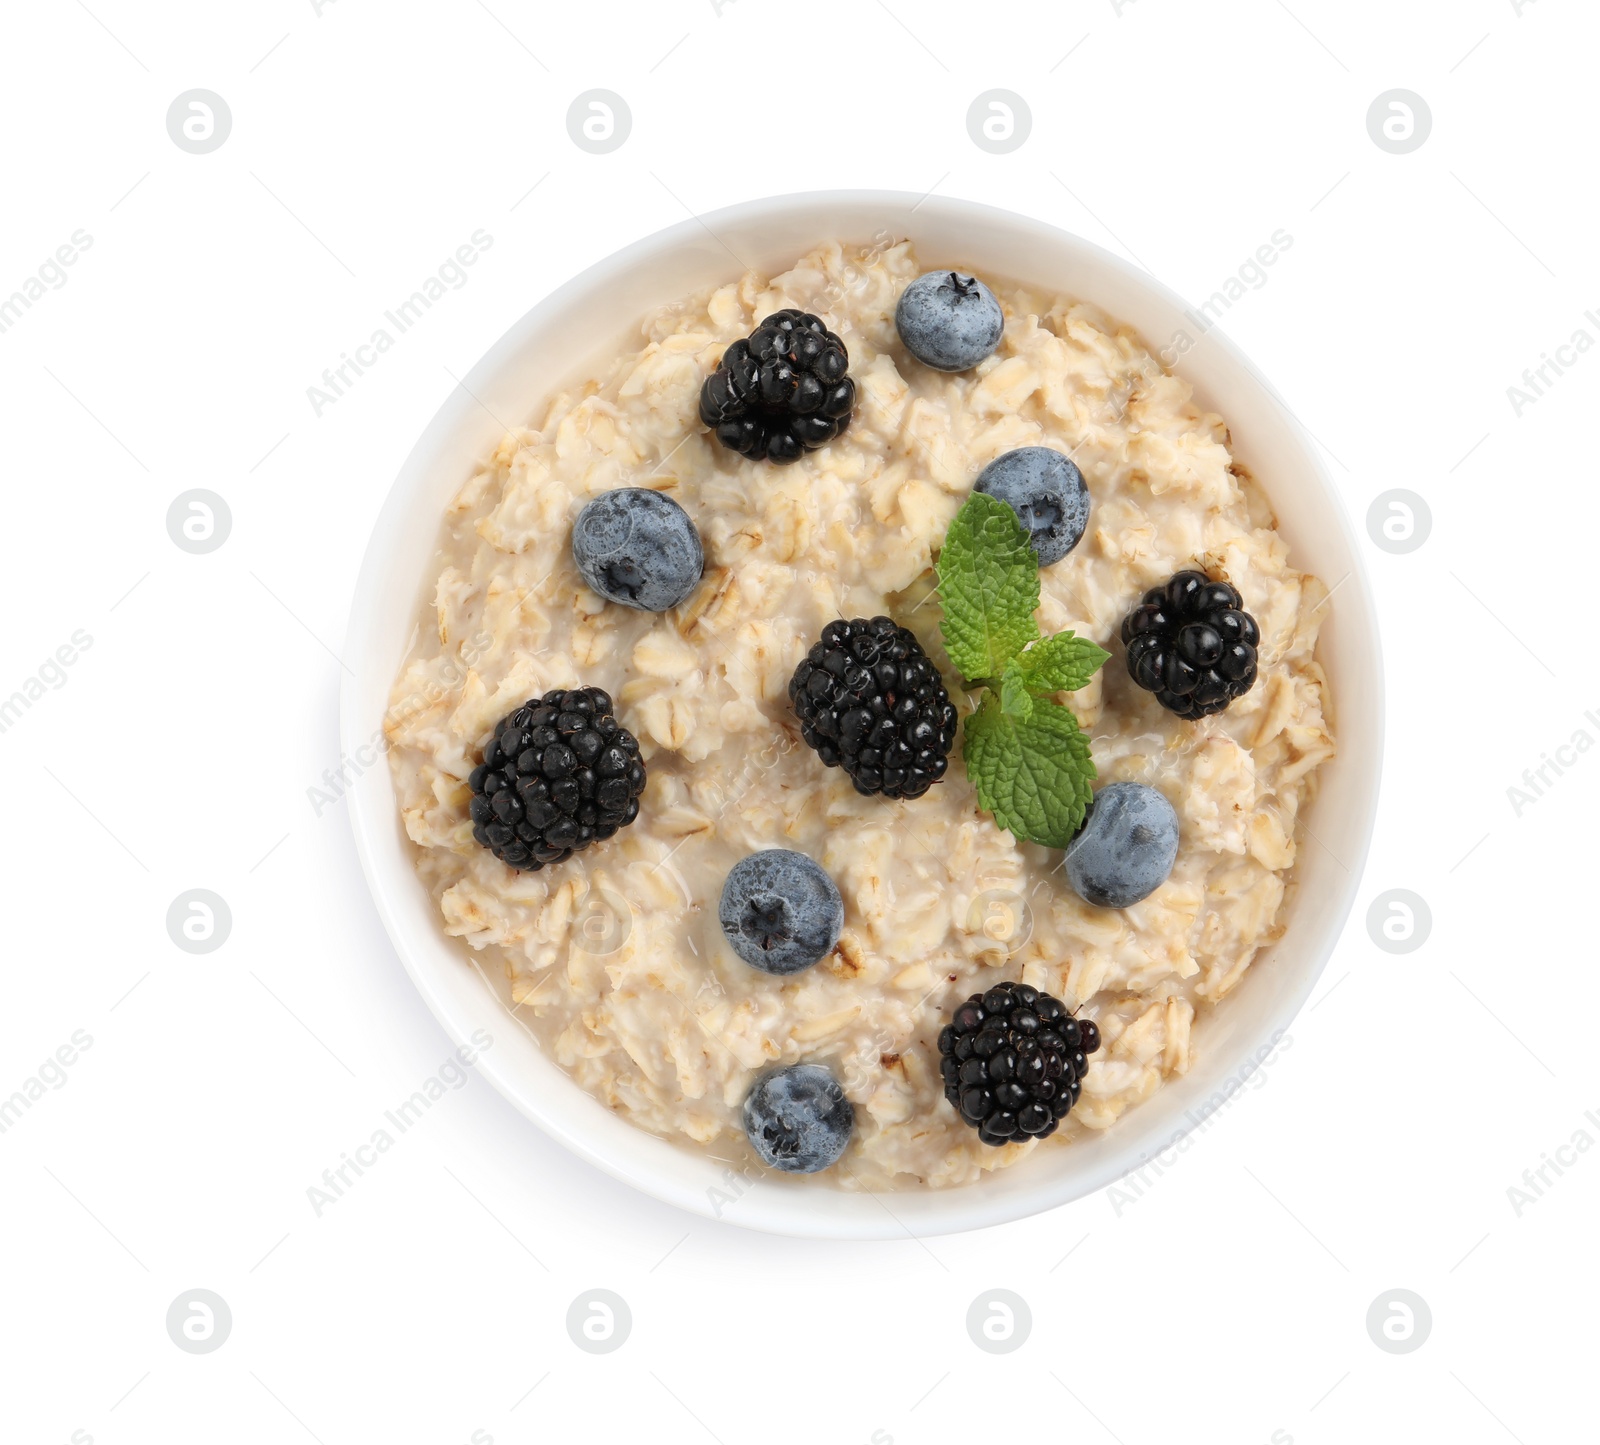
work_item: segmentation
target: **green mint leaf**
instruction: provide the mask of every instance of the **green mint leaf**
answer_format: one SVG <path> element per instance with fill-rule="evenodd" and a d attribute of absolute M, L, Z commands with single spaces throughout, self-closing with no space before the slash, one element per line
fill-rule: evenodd
<path fill-rule="evenodd" d="M 1068 708 L 1037 698 L 1026 722 L 1007 715 L 992 692 L 986 693 L 978 710 L 966 719 L 962 754 L 982 806 L 1019 839 L 1063 849 L 1079 828 L 1092 796 L 1090 782 L 1097 776 L 1087 738 Z"/>
<path fill-rule="evenodd" d="M 1041 635 L 1034 616 L 1040 597 L 1037 557 L 1024 529 L 1009 505 L 983 493 L 973 492 L 950 525 L 938 562 L 938 585 L 943 613 L 941 628 L 947 653 L 959 673 L 969 681 L 1000 677 L 1008 661 Z"/>
<path fill-rule="evenodd" d="M 1035 702 L 1029 692 L 1023 671 L 1014 658 L 1007 663 L 1003 674 L 1000 695 L 1002 713 L 1021 721 L 1026 721 L 1031 717 Z"/>
<path fill-rule="evenodd" d="M 1020 655 L 1019 662 L 1027 687 L 1036 692 L 1075 691 L 1085 686 L 1110 655 L 1091 641 L 1066 631 L 1042 640 Z"/>

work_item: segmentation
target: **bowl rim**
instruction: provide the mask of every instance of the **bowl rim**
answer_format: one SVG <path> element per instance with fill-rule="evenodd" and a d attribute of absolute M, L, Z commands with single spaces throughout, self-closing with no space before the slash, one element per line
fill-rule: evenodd
<path fill-rule="evenodd" d="M 740 202 L 665 227 L 637 239 L 568 278 L 515 320 L 443 399 L 405 458 L 374 521 L 352 596 L 343 656 L 363 645 L 375 625 L 392 551 L 408 517 L 413 494 L 444 459 L 442 441 L 479 405 L 477 397 L 563 307 L 676 245 L 698 242 L 722 229 L 855 206 L 936 214 L 1006 226 L 1119 274 L 1123 283 L 1191 317 L 1189 303 L 1148 273 L 1095 243 L 1047 222 L 981 202 L 893 190 L 860 188 L 789 193 Z M 1188 1114 L 1157 1149 L 1136 1155 L 1134 1138 L 1065 1179 L 1044 1178 L 1030 1191 L 993 1197 L 978 1183 L 953 1189 L 910 1191 L 910 1197 L 938 1201 L 916 1211 L 918 1228 L 913 1230 L 873 1191 L 861 1190 L 862 1207 L 845 1219 L 833 1212 L 822 1218 L 804 1208 L 805 1191 L 756 1184 L 726 1216 L 709 1198 L 712 1191 L 667 1176 L 644 1157 L 657 1136 L 623 1121 L 639 1142 L 636 1151 L 606 1149 L 533 1098 L 495 1054 L 483 1053 L 476 1066 L 502 1095 L 549 1137 L 613 1178 L 693 1214 L 775 1234 L 832 1240 L 921 1238 L 1008 1223 L 1085 1198 L 1135 1171 L 1144 1160 L 1175 1146 L 1205 1119 Z M 1235 1057 L 1247 1063 L 1228 1078 L 1248 1076 L 1249 1058 L 1276 1044 L 1310 997 L 1342 935 L 1362 879 L 1376 823 L 1386 719 L 1385 678 L 1376 612 L 1363 553 L 1351 520 L 1313 438 L 1262 372 L 1227 334 L 1213 326 L 1203 334 L 1271 405 L 1332 516 L 1351 566 L 1341 585 L 1359 599 L 1360 647 L 1370 663 L 1365 678 L 1373 748 L 1356 775 L 1360 820 L 1344 883 L 1297 983 L 1258 1026 L 1241 1037 Z M 363 875 L 392 947 L 435 1018 L 455 1044 L 470 1046 L 471 1023 L 457 1017 L 440 978 L 400 917 L 392 889 L 419 884 L 409 857 L 406 879 L 396 879 L 380 856 L 380 829 L 394 830 L 393 813 L 379 817 L 358 781 L 348 792 L 348 817 Z M 359 669 L 347 666 L 341 677 L 338 724 L 343 757 L 372 746 L 371 715 L 362 716 Z M 388 775 L 385 740 L 379 748 L 379 767 Z M 574 1082 L 564 1080 L 575 1093 L 592 1098 Z M 1348 693 L 1341 683 L 1336 711 Z"/>

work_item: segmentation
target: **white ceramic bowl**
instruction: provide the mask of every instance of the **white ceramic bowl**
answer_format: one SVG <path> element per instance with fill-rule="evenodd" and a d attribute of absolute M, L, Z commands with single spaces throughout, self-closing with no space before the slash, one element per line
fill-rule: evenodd
<path fill-rule="evenodd" d="M 1337 940 L 1356 891 L 1376 810 L 1383 736 L 1382 669 L 1373 605 L 1355 537 L 1312 443 L 1264 378 L 1224 336 L 1201 332 L 1179 298 L 1110 253 L 1049 225 L 977 204 L 891 192 L 845 191 L 782 196 L 734 206 L 648 236 L 570 280 L 515 323 L 445 402 L 413 448 L 377 521 L 359 578 L 344 656 L 349 666 L 341 699 L 342 743 L 350 757 L 378 738 L 389 692 L 411 636 L 447 502 L 502 435 L 501 421 L 526 424 L 558 385 L 587 377 L 619 353 L 648 309 L 736 277 L 739 259 L 772 275 L 822 239 L 866 243 L 881 232 L 912 239 L 925 263 L 960 266 L 1085 299 L 1140 330 L 1155 351 L 1185 334 L 1192 343 L 1174 367 L 1231 426 L 1234 450 L 1267 488 L 1295 562 L 1336 587 L 1320 649 L 1333 691 L 1339 756 L 1328 766 L 1299 849 L 1298 883 L 1284 936 L 1258 959 L 1220 1011 L 1196 1023 L 1193 1067 L 1102 1133 L 1033 1156 L 968 1188 L 871 1196 L 812 1180 L 735 1180 L 705 1153 L 656 1138 L 615 1115 L 571 1082 L 511 1017 L 457 943 L 443 935 L 435 907 L 415 874 L 387 766 L 367 767 L 348 796 L 356 843 L 374 898 L 400 957 L 436 1016 L 457 1043 L 483 1028 L 496 1039 L 477 1067 L 502 1093 L 551 1136 L 611 1175 L 688 1211 L 767 1231 L 827 1238 L 886 1238 L 953 1232 L 1015 1220 L 1103 1188 L 1179 1138 L 1249 1075 L 1257 1057 L 1302 1007 Z"/>

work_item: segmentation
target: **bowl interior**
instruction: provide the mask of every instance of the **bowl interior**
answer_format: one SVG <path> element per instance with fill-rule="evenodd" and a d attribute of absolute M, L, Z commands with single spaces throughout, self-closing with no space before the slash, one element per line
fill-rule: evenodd
<path fill-rule="evenodd" d="M 546 1132 L 609 1173 L 682 1208 L 754 1228 L 817 1237 L 870 1238 L 950 1232 L 1019 1218 L 1102 1188 L 1189 1130 L 1247 1077 L 1259 1052 L 1291 1021 L 1311 990 L 1339 934 L 1359 881 L 1376 806 L 1382 736 L 1381 662 L 1372 602 L 1351 528 L 1309 440 L 1271 388 L 1230 342 L 1194 319 L 1176 296 L 1099 247 L 1041 223 L 972 203 L 886 192 L 828 192 L 756 201 L 690 221 L 637 242 L 566 283 L 514 325 L 443 404 L 406 461 L 378 520 L 358 581 L 345 655 L 350 665 L 341 700 L 342 741 L 348 756 L 369 755 L 380 743 L 389 690 L 408 645 L 446 504 L 510 425 L 530 423 L 555 389 L 591 374 L 631 340 L 644 313 L 665 302 L 726 282 L 747 267 L 773 274 L 822 239 L 867 244 L 883 236 L 912 239 L 925 265 L 959 265 L 1088 301 L 1137 329 L 1230 425 L 1234 452 L 1266 488 L 1295 562 L 1335 588 L 1319 652 L 1332 684 L 1339 755 L 1328 764 L 1301 840 L 1286 932 L 1257 960 L 1221 1010 L 1197 1020 L 1193 1066 L 1105 1132 L 1031 1157 L 968 1188 L 873 1197 L 815 1180 L 738 1178 L 722 1163 L 631 1126 L 583 1092 L 548 1059 L 457 942 L 443 935 L 434 905 L 417 878 L 386 765 L 366 767 L 348 796 L 358 850 L 382 918 L 408 971 L 447 1031 L 459 1042 L 481 1027 L 496 1040 L 478 1068 Z"/>

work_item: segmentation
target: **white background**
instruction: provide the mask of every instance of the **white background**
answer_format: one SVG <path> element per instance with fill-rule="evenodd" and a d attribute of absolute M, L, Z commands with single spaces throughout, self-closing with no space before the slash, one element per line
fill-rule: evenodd
<path fill-rule="evenodd" d="M 82 1029 L 94 1042 L 0 1140 L 5 1440 L 122 1442 L 819 1441 L 855 1444 L 1028 1436 L 1100 1442 L 1568 1441 L 1589 1431 L 1600 1150 L 1583 1153 L 1518 1213 L 1507 1192 L 1598 1111 L 1593 859 L 1599 756 L 1587 752 L 1518 816 L 1506 790 L 1581 727 L 1596 738 L 1593 409 L 1600 355 L 1587 355 L 1519 417 L 1506 390 L 1600 308 L 1593 88 L 1600 17 L 1576 0 L 1190 0 L 1076 0 L 998 5 L 750 0 L 554 6 L 529 0 L 190 0 L 56 0 L 7 9 L 0 114 L 6 139 L 0 297 L 82 228 L 93 245 L 0 339 L 6 556 L 0 697 L 21 686 L 79 628 L 93 643 L 0 739 L 5 781 L 9 942 L 0 1034 L 0 1097 Z M 342 806 L 315 814 L 307 792 L 336 761 L 337 649 L 367 531 L 400 461 L 457 376 L 554 285 L 633 238 L 713 207 L 772 192 L 858 184 L 971 197 L 1041 217 L 1128 255 L 1198 304 L 1282 227 L 1294 245 L 1223 321 L 1319 439 L 1358 529 L 1374 496 L 1404 486 L 1432 507 L 1428 542 L 1398 557 L 1365 542 L 1384 622 L 1391 709 L 1383 814 L 1356 912 L 1289 1050 L 1135 1203 L 1100 1195 L 1025 1223 L 964 1237 L 843 1247 L 763 1237 L 660 1207 L 568 1158 L 473 1076 L 318 1219 L 306 1193 L 450 1052 L 386 943 L 358 872 Z M 305 390 L 480 227 L 495 244 L 448 297 L 319 419 Z M 998 1286 L 1029 1301 L 1033 1336 L 1010 1356 L 978 1351 L 963 1323 L 971 1301 Z M 567 136 L 567 105 L 592 86 L 626 97 L 634 130 L 614 154 L 587 155 Z M 633 1334 L 611 1355 L 580 1353 L 564 1327 L 569 1302 L 596 1286 L 629 1302 Z M 168 539 L 167 506 L 194 486 L 223 495 L 234 520 L 223 548 L 194 557 Z M 224 947 L 195 957 L 168 940 L 167 905 L 193 887 L 224 896 L 234 919 Z M 979 150 L 964 123 L 971 99 L 996 86 L 1026 97 L 1033 133 L 1008 156 Z M 200 1286 L 229 1302 L 233 1332 L 214 1354 L 185 1354 L 167 1336 L 168 1303 Z M 1434 128 L 1420 150 L 1392 156 L 1368 137 L 1368 104 L 1394 86 L 1425 96 Z M 1367 904 L 1390 887 L 1422 894 L 1434 918 L 1424 946 L 1394 957 L 1368 937 Z M 212 154 L 189 155 L 168 137 L 167 106 L 194 86 L 226 97 L 233 131 Z M 1421 1295 L 1434 1323 L 1420 1350 L 1386 1354 L 1367 1335 L 1368 1305 L 1396 1287 Z"/>

